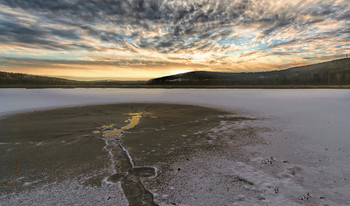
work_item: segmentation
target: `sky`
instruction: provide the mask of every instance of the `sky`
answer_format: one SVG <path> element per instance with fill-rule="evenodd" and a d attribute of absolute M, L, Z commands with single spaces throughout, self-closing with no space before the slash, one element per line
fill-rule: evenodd
<path fill-rule="evenodd" d="M 71 79 L 90 80 L 108 79 L 112 80 L 142 80 L 191 71 L 250 72 L 277 70 L 341 58 L 350 53 L 350 0 L 171 0 L 0 0 L 0 71 L 14 72 L 63 77 Z"/>

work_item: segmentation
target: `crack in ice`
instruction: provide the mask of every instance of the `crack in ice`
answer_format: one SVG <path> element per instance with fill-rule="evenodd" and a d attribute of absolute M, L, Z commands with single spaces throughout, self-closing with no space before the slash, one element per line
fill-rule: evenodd
<path fill-rule="evenodd" d="M 130 117 L 125 121 L 129 123 L 119 129 L 113 124 L 100 127 L 103 138 L 106 144 L 105 148 L 108 152 L 112 162 L 112 167 L 114 174 L 106 179 L 108 181 L 114 183 L 120 182 L 122 188 L 125 196 L 131 206 L 153 206 L 157 205 L 154 201 L 153 194 L 145 188 L 141 180 L 141 177 L 155 177 L 157 174 L 157 169 L 154 167 L 135 167 L 133 163 L 130 155 L 122 144 L 122 136 L 125 131 L 135 127 L 137 125 L 138 125 L 141 119 L 145 115 L 149 115 L 152 113 L 144 112 L 137 113 L 129 113 Z"/>

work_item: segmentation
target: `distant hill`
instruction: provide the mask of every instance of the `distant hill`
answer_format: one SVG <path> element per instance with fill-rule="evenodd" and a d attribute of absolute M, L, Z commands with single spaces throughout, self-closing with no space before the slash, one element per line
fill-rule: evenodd
<path fill-rule="evenodd" d="M 25 74 L 20 73 L 2 72 L 0 70 L 0 85 L 66 85 L 81 84 L 82 82 L 77 81 L 51 77 L 42 76 Z"/>
<path fill-rule="evenodd" d="M 350 58 L 341 59 L 317 64 L 291 68 L 284 70 L 276 71 L 262 72 L 240 73 L 209 72 L 203 71 L 197 71 L 163 77 L 149 80 L 149 84 L 154 85 L 350 85 Z"/>
<path fill-rule="evenodd" d="M 52 86 L 57 87 L 107 87 L 117 85 L 142 85 L 146 83 L 145 81 L 106 81 L 108 80 L 102 81 L 83 81 L 69 80 L 61 78 L 50 77 L 44 76 L 32 75 L 20 73 L 2 72 L 0 70 L 0 86 L 5 86 L 12 87 L 10 86 L 27 87 L 41 87 L 39 86 L 48 87 Z"/>
<path fill-rule="evenodd" d="M 275 85 L 280 86 L 287 85 L 316 85 L 320 86 L 335 85 L 350 85 L 350 58 L 346 58 L 328 62 L 292 68 L 284 70 L 264 72 L 240 73 L 208 72 L 204 71 L 198 71 L 152 79 L 147 82 L 143 81 L 83 81 L 69 80 L 61 78 L 24 74 L 20 73 L 0 72 L 0 87 L 6 88 L 11 87 L 41 88 L 54 87 L 70 88 L 79 87 L 117 87 L 122 88 L 126 87 L 139 88 L 144 88 L 162 87 L 166 88 L 179 87 L 189 88 L 194 87 L 240 87 L 246 85 L 254 87 L 261 87 Z"/>

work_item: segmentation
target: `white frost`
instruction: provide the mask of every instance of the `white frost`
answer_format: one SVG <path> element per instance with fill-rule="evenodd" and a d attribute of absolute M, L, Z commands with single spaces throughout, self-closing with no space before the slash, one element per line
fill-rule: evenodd
<path fill-rule="evenodd" d="M 271 128 L 281 131 L 277 133 L 272 132 L 264 136 L 269 144 L 260 147 L 262 153 L 283 157 L 290 157 L 294 156 L 302 157 L 290 160 L 298 160 L 303 171 L 304 187 L 330 198 L 339 205 L 350 205 L 350 166 L 349 162 L 350 152 L 350 128 L 349 124 L 350 112 L 350 90 L 321 89 L 217 89 L 94 89 L 0 89 L 0 114 L 4 115 L 9 113 L 58 107 L 92 104 L 136 102 L 153 102 L 178 103 L 200 105 L 239 111 L 254 117 L 269 118 Z M 275 182 L 272 186 L 285 186 L 288 182 Z M 259 183 L 259 178 L 263 178 L 258 171 L 254 180 Z M 281 172 L 281 176 L 288 177 L 288 172 Z M 268 187 L 260 179 L 261 187 Z M 249 165 L 245 170 L 252 170 Z M 307 187 L 307 183 L 314 186 Z M 246 200 L 250 198 L 240 197 Z M 254 177 L 245 177 L 249 179 Z M 274 199 L 270 201 L 278 201 Z"/>

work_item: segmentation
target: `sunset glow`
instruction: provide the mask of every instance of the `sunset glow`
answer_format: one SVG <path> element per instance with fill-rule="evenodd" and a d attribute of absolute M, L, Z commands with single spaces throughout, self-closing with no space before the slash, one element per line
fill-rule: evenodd
<path fill-rule="evenodd" d="M 210 71 L 241 72 L 268 71 L 315 63 L 344 57 L 350 51 L 350 0 L 264 0 L 260 1 L 244 0 L 201 0 L 197 1 L 179 0 L 117 0 L 101 1 L 59 0 L 55 1 L 37 0 L 0 0 L 0 71 L 16 72 L 43 75 L 60 76 L 72 79 L 89 79 L 144 80 L 157 77 L 199 70 Z"/>

